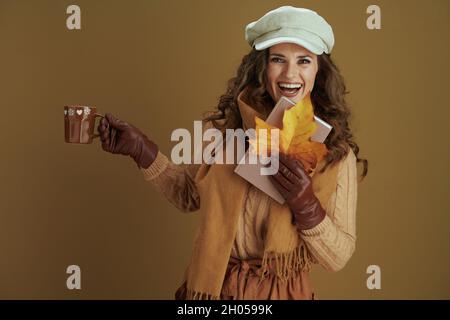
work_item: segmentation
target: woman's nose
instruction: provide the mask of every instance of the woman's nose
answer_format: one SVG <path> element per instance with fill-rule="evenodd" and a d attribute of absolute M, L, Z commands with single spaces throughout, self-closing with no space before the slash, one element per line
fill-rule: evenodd
<path fill-rule="evenodd" d="M 286 78 L 292 80 L 296 79 L 299 75 L 299 69 L 296 62 L 290 62 L 286 64 L 285 73 Z"/>

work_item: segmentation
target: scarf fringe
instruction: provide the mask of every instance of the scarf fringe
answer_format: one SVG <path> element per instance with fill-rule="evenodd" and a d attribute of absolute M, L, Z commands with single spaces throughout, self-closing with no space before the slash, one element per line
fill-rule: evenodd
<path fill-rule="evenodd" d="M 274 263 L 275 265 L 275 274 L 282 282 L 286 281 L 295 276 L 300 272 L 305 271 L 309 272 L 314 261 L 307 248 L 305 243 L 301 242 L 297 248 L 288 253 L 265 252 L 261 264 L 261 281 L 267 276 L 270 271 L 269 264 Z M 186 300 L 220 300 L 220 296 L 188 289 L 186 287 Z"/>
<path fill-rule="evenodd" d="M 271 260 L 275 262 L 275 272 L 278 278 L 282 281 L 286 281 L 297 274 L 298 272 L 305 271 L 310 271 L 313 260 L 307 248 L 305 243 L 302 242 L 297 248 L 287 253 L 265 252 L 262 261 L 262 270 L 261 279 L 268 275 L 269 271 L 269 264 Z"/>
<path fill-rule="evenodd" d="M 186 300 L 219 300 L 219 296 L 214 295 L 206 293 L 196 291 L 189 289 L 187 289 Z"/>

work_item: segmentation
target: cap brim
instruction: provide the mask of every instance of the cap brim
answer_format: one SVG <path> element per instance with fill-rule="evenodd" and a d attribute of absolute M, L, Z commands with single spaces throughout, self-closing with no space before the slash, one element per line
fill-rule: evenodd
<path fill-rule="evenodd" d="M 259 51 L 259 50 L 263 50 L 277 44 L 284 43 L 294 43 L 299 45 L 305 48 L 311 52 L 317 55 L 323 54 L 324 50 L 318 47 L 303 39 L 302 39 L 295 37 L 275 37 L 275 38 L 264 40 L 266 41 L 259 42 L 255 42 L 255 49 Z"/>

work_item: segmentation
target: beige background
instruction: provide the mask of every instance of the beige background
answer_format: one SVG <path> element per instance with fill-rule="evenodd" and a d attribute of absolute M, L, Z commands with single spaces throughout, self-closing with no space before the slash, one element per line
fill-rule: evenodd
<path fill-rule="evenodd" d="M 249 47 L 244 39 L 244 26 L 269 10 L 287 4 L 312 8 L 325 17 L 333 27 L 336 39 L 333 55 L 346 80 L 353 113 L 352 127 L 362 155 L 370 160 L 369 176 L 359 187 L 357 222 L 357 250 L 345 269 L 337 273 L 329 273 L 316 266 L 312 277 L 320 299 L 450 298 L 449 179 L 449 69 L 450 1 L 237 1 L 155 1 L 26 1 L 0 0 L 0 105 L 1 173 L 0 196 L 0 298 L 83 299 L 171 299 L 187 264 L 198 219 L 197 214 L 181 214 L 145 182 L 132 159 L 103 152 L 98 141 L 91 145 L 72 145 L 63 143 L 63 105 L 76 103 L 97 106 L 101 112 L 110 112 L 140 128 L 155 140 L 167 155 L 171 151 L 170 133 L 177 127 L 191 128 L 203 111 L 213 108 Z M 81 7 L 82 31 L 69 31 L 66 27 L 66 7 L 74 2 Z M 82 291 L 69 291 L 66 287 L 66 266 L 78 264 L 82 271 Z M 366 29 L 366 7 L 377 3 L 382 9 L 382 29 L 373 31 Z M 382 290 L 368 290 L 366 286 L 366 267 L 372 264 L 380 265 Z"/>

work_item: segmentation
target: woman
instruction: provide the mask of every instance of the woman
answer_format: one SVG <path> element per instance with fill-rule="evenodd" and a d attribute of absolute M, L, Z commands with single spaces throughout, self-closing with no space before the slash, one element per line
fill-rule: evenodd
<path fill-rule="evenodd" d="M 230 80 L 226 93 L 221 96 L 217 110 L 205 117 L 204 123 L 224 131 L 228 128 L 255 128 L 254 116 L 265 119 L 282 95 L 297 102 L 309 95 L 313 104 L 315 114 L 333 126 L 333 130 L 324 142 L 328 150 L 327 157 L 318 164 L 311 178 L 300 163 L 281 153 L 278 171 L 270 180 L 286 200 L 285 204 L 280 204 L 234 173 L 235 165 L 222 164 L 197 164 L 177 166 L 158 150 L 158 146 L 135 127 L 108 114 L 99 125 L 103 149 L 109 152 L 130 155 L 144 174 L 144 178 L 162 192 L 166 198 L 182 211 L 200 211 L 200 225 L 195 239 L 191 260 L 185 275 L 185 281 L 176 293 L 176 299 L 314 299 L 314 294 L 309 279 L 311 263 L 318 263 L 328 270 L 337 271 L 343 268 L 355 250 L 355 222 L 357 189 L 356 162 L 362 162 L 364 166 L 363 177 L 367 174 L 367 161 L 358 158 L 359 148 L 354 141 L 347 121 L 350 113 L 344 98 L 346 93 L 343 79 L 329 55 L 335 42 L 332 29 L 324 19 L 312 10 L 282 6 L 269 12 L 258 20 L 249 24 L 246 29 L 246 38 L 253 49 L 244 57 L 235 77 Z"/>

